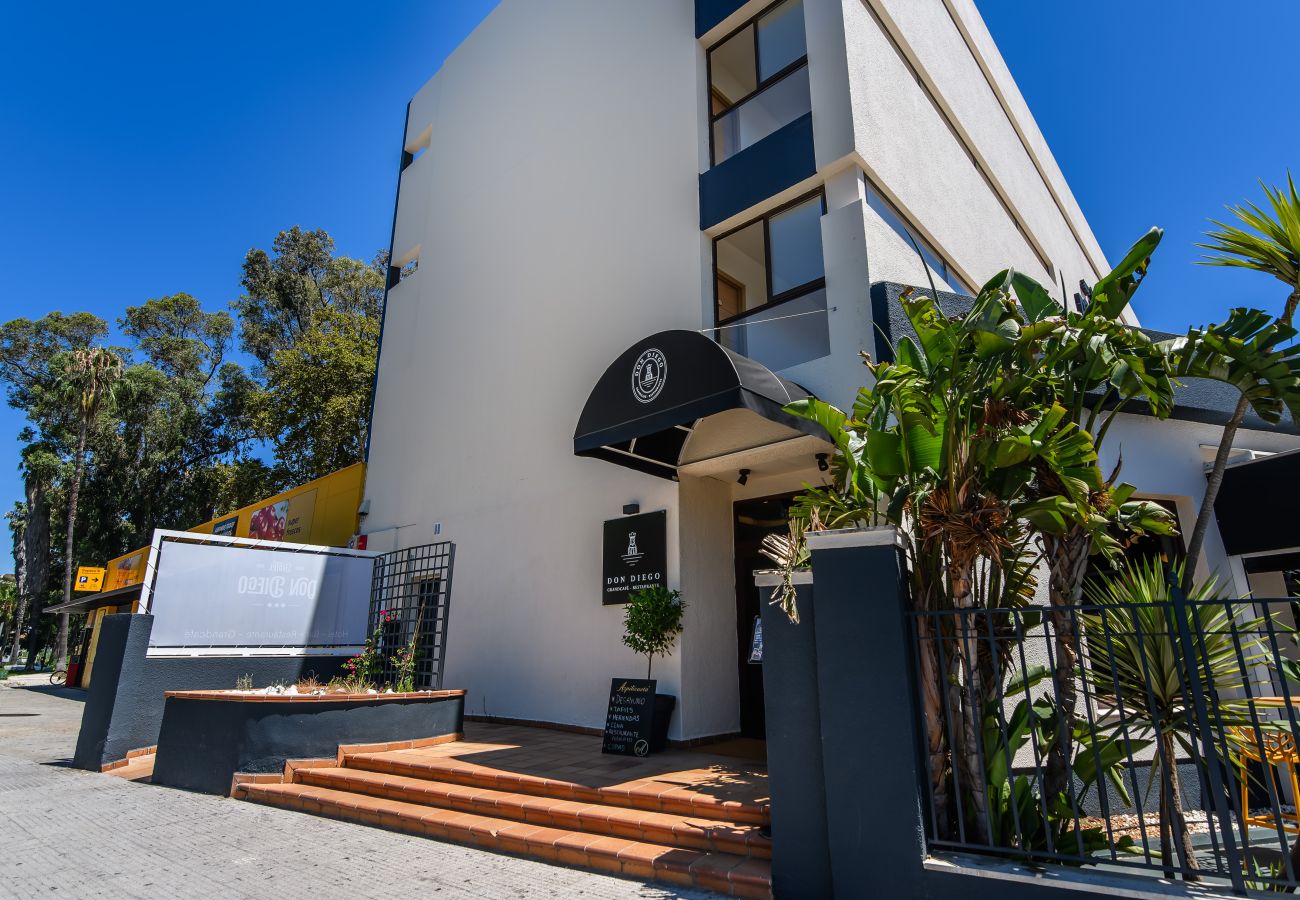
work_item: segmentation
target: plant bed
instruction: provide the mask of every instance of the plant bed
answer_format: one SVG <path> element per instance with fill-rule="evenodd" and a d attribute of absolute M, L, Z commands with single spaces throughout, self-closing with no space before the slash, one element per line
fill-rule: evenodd
<path fill-rule="evenodd" d="M 289 759 L 334 757 L 340 744 L 376 744 L 457 735 L 463 731 L 464 690 L 367 693 L 269 693 L 250 691 L 167 691 L 152 783 L 221 795 L 229 794 L 234 773 L 280 773 Z"/>

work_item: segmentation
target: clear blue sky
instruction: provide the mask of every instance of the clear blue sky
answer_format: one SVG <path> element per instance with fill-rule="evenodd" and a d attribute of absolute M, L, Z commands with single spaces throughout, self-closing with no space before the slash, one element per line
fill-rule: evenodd
<path fill-rule="evenodd" d="M 268 2 L 10 5 L 0 35 L 0 238 L 0 317 L 86 309 L 113 320 L 126 305 L 183 290 L 216 310 L 236 296 L 242 255 L 289 225 L 326 228 L 346 254 L 367 258 L 388 243 L 404 104 L 493 5 L 495 0 L 384 0 L 376 3 Z M 1166 228 L 1166 239 L 1136 309 L 1146 325 L 1172 330 L 1220 317 L 1230 305 L 1280 306 L 1283 289 L 1265 277 L 1196 267 L 1193 242 L 1225 204 L 1259 196 L 1256 178 L 1280 181 L 1289 165 L 1300 170 L 1300 109 L 1286 36 L 1300 33 L 1300 4 L 1287 0 L 1143 2 L 1103 0 L 1076 3 L 976 0 L 1095 232 L 1112 261 L 1152 223 Z M 16 431 L 22 418 L 4 408 L 0 412 L 0 507 L 20 496 Z"/>

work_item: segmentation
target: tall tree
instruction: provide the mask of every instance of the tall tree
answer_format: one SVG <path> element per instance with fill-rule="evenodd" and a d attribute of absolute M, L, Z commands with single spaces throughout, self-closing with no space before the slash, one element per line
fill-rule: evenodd
<path fill-rule="evenodd" d="M 1244 268 L 1270 275 L 1288 285 L 1289 293 L 1277 325 L 1289 330 L 1300 302 L 1300 199 L 1293 179 L 1288 172 L 1288 189 L 1271 188 L 1260 182 L 1272 211 L 1266 211 L 1251 202 L 1228 208 L 1241 226 L 1214 221 L 1218 229 L 1207 233 L 1208 243 L 1197 245 L 1210 252 L 1201 264 Z M 1197 566 L 1237 432 L 1251 403 L 1248 389 L 1243 389 L 1230 420 L 1224 427 L 1192 534 L 1189 539 L 1181 587 L 1185 593 L 1192 589 Z"/>
<path fill-rule="evenodd" d="M 64 564 L 63 604 L 69 603 L 72 598 L 75 529 L 79 496 L 84 471 L 88 436 L 106 400 L 111 400 L 115 384 L 122 378 L 123 360 L 115 353 L 104 348 L 93 347 L 71 351 L 62 360 L 59 384 L 66 396 L 76 404 L 77 439 L 73 459 L 73 472 L 68 491 Z M 63 666 L 67 658 L 69 614 L 65 611 L 60 614 L 56 653 L 56 665 Z"/>
<path fill-rule="evenodd" d="M 19 619 L 26 611 L 30 622 L 26 669 L 34 668 L 44 629 L 41 615 L 46 601 L 49 581 L 50 510 L 47 498 L 47 486 L 57 466 L 57 458 L 39 444 L 28 447 L 23 454 L 25 502 L 17 505 L 16 516 L 10 521 L 14 530 L 20 610 Z M 11 660 L 16 661 L 20 648 L 21 628 L 17 628 L 12 646 Z"/>
<path fill-rule="evenodd" d="M 13 556 L 15 562 L 14 609 L 12 614 L 13 630 L 8 636 L 7 644 L 10 648 L 6 654 L 0 647 L 0 657 L 10 664 L 15 663 L 20 647 L 22 630 L 27 603 L 27 599 L 20 588 L 25 575 L 26 564 L 24 538 L 26 527 L 26 514 L 24 504 L 16 502 L 13 510 L 5 514 L 11 532 Z"/>
<path fill-rule="evenodd" d="M 382 253 L 370 264 L 334 254 L 334 240 L 323 230 L 305 231 L 296 226 L 276 236 L 270 253 L 260 249 L 250 250 L 243 264 L 243 296 L 233 304 L 239 317 L 241 346 L 258 362 L 253 374 L 262 384 L 250 405 L 264 437 L 271 442 L 284 484 L 310 480 L 362 459 L 370 396 L 376 363 L 379 318 L 387 259 Z"/>

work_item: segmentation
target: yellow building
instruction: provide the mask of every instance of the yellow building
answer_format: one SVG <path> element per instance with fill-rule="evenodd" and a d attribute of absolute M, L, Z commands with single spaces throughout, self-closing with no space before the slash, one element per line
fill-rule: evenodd
<path fill-rule="evenodd" d="M 364 488 L 365 465 L 358 463 L 188 529 L 192 532 L 326 546 L 347 546 L 359 527 L 358 511 Z M 90 683 L 100 624 L 104 617 L 117 613 L 135 612 L 144 580 L 149 548 L 145 547 L 110 560 L 107 564 L 102 592 L 74 601 L 65 608 L 70 612 L 86 611 L 87 617 L 81 644 L 82 662 L 80 685 L 86 688 Z"/>

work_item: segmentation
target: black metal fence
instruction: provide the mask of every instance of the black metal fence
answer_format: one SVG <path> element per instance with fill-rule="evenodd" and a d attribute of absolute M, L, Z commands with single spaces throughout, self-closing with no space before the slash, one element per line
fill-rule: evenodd
<path fill-rule="evenodd" d="M 913 612 L 910 616 L 929 845 L 933 848 L 1181 877 L 1234 889 L 1282 890 L 1296 885 L 1300 860 L 1290 856 L 1300 825 L 1297 770 L 1300 766 L 1300 657 L 1294 635 L 1297 612 L 1292 600 L 1186 600 L 1176 590 L 1166 602 L 1111 603 L 1060 608 L 976 609 Z"/>
<path fill-rule="evenodd" d="M 455 550 L 453 542 L 441 542 L 385 553 L 376 558 L 369 616 L 369 632 L 382 629 L 378 645 L 382 661 L 379 679 L 380 684 L 397 682 L 399 673 L 393 657 L 415 645 L 414 688 L 419 689 L 441 689 L 443 681 L 443 663 L 447 644 L 448 618 Z"/>

